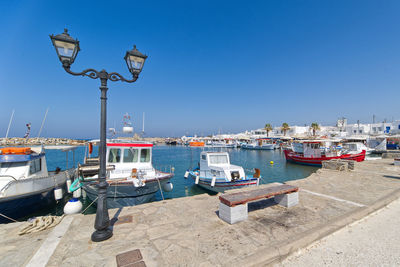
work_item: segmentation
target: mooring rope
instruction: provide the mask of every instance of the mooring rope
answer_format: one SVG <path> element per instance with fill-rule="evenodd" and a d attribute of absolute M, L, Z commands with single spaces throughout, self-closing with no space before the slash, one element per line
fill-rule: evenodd
<path fill-rule="evenodd" d="M 98 198 L 98 195 L 91 203 L 92 204 L 89 204 L 81 213 L 81 214 L 85 214 L 84 213 Z"/>
<path fill-rule="evenodd" d="M 64 217 L 66 215 L 61 215 L 63 216 L 44 216 L 35 218 L 35 219 L 26 226 L 20 230 L 18 234 L 21 235 L 37 232 L 53 227 L 59 224 Z"/>
<path fill-rule="evenodd" d="M 3 217 L 10 220 L 14 222 L 18 222 L 18 221 L 7 216 L 1 213 L 0 212 L 0 216 L 4 216 Z"/>
<path fill-rule="evenodd" d="M 158 177 L 155 178 L 157 179 L 159 186 L 162 197 L 163 201 L 164 199 L 164 198 L 162 190 L 159 179 Z"/>

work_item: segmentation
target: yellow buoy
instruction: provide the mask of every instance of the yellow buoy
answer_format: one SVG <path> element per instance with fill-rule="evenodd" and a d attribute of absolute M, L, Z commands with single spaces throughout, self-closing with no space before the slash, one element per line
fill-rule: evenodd
<path fill-rule="evenodd" d="M 274 161 L 270 161 L 270 164 L 273 165 L 274 163 Z"/>

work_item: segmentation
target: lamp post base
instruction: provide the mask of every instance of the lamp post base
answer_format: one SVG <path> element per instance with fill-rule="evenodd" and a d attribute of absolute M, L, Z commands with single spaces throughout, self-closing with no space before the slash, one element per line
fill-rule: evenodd
<path fill-rule="evenodd" d="M 92 241 L 95 242 L 100 242 L 108 239 L 112 237 L 113 235 L 113 233 L 111 229 L 107 228 L 108 229 L 100 230 L 102 231 L 96 230 L 96 231 L 92 233 L 91 238 Z"/>

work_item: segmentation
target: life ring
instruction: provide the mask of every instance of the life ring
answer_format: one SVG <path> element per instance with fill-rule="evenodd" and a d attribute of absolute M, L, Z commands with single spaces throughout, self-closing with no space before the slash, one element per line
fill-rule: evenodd
<path fill-rule="evenodd" d="M 82 184 L 83 178 L 79 177 L 78 178 L 74 180 L 74 181 L 69 188 L 70 191 L 73 192 L 77 190 L 83 186 L 83 182 Z"/>
<path fill-rule="evenodd" d="M 89 150 L 89 154 L 92 154 L 93 150 L 93 145 L 94 144 L 90 143 L 88 145 Z"/>

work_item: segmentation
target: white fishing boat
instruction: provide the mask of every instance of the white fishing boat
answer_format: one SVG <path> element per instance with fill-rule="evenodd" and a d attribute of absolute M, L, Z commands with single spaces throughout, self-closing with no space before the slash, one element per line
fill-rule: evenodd
<path fill-rule="evenodd" d="M 363 150 L 366 151 L 366 155 L 370 155 L 372 153 L 373 149 L 368 148 L 367 146 L 360 142 L 350 142 L 346 143 L 343 143 L 342 148 L 342 153 L 345 154 L 358 154 L 362 152 Z"/>
<path fill-rule="evenodd" d="M 209 152 L 205 151 L 201 153 L 200 158 L 199 168 L 193 170 L 188 173 L 194 180 L 197 185 L 213 192 L 224 192 L 225 190 L 234 189 L 252 186 L 258 186 L 261 178 L 260 171 L 259 169 L 255 169 L 254 175 L 250 176 L 246 176 L 244 170 L 241 166 L 230 164 L 229 154 L 226 152 Z"/>
<path fill-rule="evenodd" d="M 45 149 L 41 146 L 37 147 L 5 147 L 0 149 L 0 211 L 1 215 L 0 222 L 11 222 L 8 218 L 16 219 L 27 215 L 47 206 L 55 202 L 55 197 L 54 190 L 58 188 L 59 198 L 63 197 L 60 188 L 66 189 L 65 186 L 67 179 L 73 179 L 74 175 L 74 168 L 67 169 L 63 171 L 59 168 L 54 171 L 48 171 L 46 162 Z M 74 149 L 76 147 L 63 147 L 62 149 L 67 152 Z M 58 146 L 54 148 L 60 149 Z"/>
<path fill-rule="evenodd" d="M 145 142 L 134 142 L 123 140 L 114 139 L 112 140 L 107 140 L 106 161 L 108 174 L 106 180 L 109 186 L 107 192 L 107 204 L 109 208 L 117 208 L 125 206 L 132 206 L 144 203 L 150 201 L 158 190 L 168 191 L 172 190 L 172 185 L 169 181 L 174 175 L 171 173 L 162 172 L 154 168 L 152 164 L 152 152 L 153 144 Z M 98 193 L 97 188 L 98 182 L 99 162 L 98 158 L 85 157 L 85 164 L 78 167 L 78 171 L 83 179 L 83 188 L 86 192 L 89 200 L 96 201 Z M 91 149 L 93 141 L 89 143 L 89 152 L 92 153 Z"/>
<path fill-rule="evenodd" d="M 245 149 L 260 150 L 273 150 L 279 148 L 279 147 L 280 146 L 275 143 L 277 142 L 269 138 L 261 138 L 253 140 L 252 141 L 246 144 L 242 144 L 241 147 L 241 148 Z"/>

